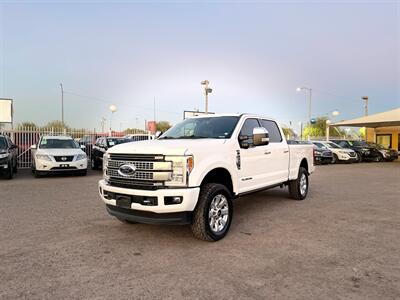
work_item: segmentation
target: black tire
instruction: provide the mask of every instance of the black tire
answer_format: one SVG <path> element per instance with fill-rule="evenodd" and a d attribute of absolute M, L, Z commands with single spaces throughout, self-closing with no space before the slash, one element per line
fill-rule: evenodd
<path fill-rule="evenodd" d="M 384 160 L 384 158 L 382 154 L 379 154 L 376 159 L 376 162 L 383 162 Z"/>
<path fill-rule="evenodd" d="M 96 170 L 99 169 L 99 165 L 97 160 L 93 157 L 91 160 L 91 168 L 92 170 Z"/>
<path fill-rule="evenodd" d="M 357 157 L 356 163 L 358 163 L 362 162 L 362 158 L 360 153 L 356 152 L 356 159 Z"/>
<path fill-rule="evenodd" d="M 338 163 L 338 157 L 335 153 L 334 155 L 333 153 L 332 164 L 334 164 Z"/>
<path fill-rule="evenodd" d="M 300 167 L 297 179 L 289 181 L 289 186 L 288 184 L 289 189 L 289 193 L 291 198 L 297 200 L 303 200 L 307 197 L 309 185 L 308 173 L 306 169 L 302 167 Z M 306 184 L 305 190 L 302 189 L 301 186 L 303 183 L 304 178 L 305 178 Z"/>
<path fill-rule="evenodd" d="M 123 218 L 117 217 L 116 217 L 121 223 L 128 224 L 138 224 L 138 222 L 131 221 Z"/>
<path fill-rule="evenodd" d="M 5 177 L 6 179 L 11 180 L 13 177 L 13 173 L 14 175 L 13 169 L 12 162 L 9 162 L 7 170 Z"/>
<path fill-rule="evenodd" d="M 208 183 L 201 187 L 200 193 L 197 205 L 193 215 L 191 226 L 192 233 L 196 238 L 207 241 L 217 241 L 223 238 L 229 230 L 233 214 L 232 196 L 228 189 L 223 184 Z M 211 207 L 211 204 L 219 199 L 226 204 L 225 211 L 227 207 L 227 219 L 222 229 L 218 232 L 211 229 L 209 216 Z M 222 208 L 219 208 L 218 212 L 214 211 L 216 217 L 221 216 Z"/>

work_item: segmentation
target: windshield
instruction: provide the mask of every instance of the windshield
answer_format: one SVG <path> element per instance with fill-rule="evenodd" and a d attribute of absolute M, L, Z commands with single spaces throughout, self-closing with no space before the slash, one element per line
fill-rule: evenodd
<path fill-rule="evenodd" d="M 338 149 L 342 148 L 338 145 L 334 143 L 330 142 L 331 143 L 326 143 L 330 149 L 331 148 L 336 149 Z"/>
<path fill-rule="evenodd" d="M 46 138 L 44 138 L 40 140 L 39 148 L 46 149 L 74 149 L 79 148 L 79 145 L 74 140 L 70 139 L 58 139 L 50 138 L 52 139 Z"/>
<path fill-rule="evenodd" d="M 386 149 L 386 148 L 379 144 L 373 143 L 369 143 L 369 145 L 371 145 L 373 147 L 380 149 Z"/>
<path fill-rule="evenodd" d="M 354 146 L 355 147 L 369 147 L 369 145 L 364 141 L 349 141 L 350 145 Z"/>
<path fill-rule="evenodd" d="M 187 119 L 179 123 L 171 128 L 162 135 L 159 139 L 182 139 L 211 138 L 219 138 L 223 139 L 230 138 L 234 130 L 239 119 L 239 117 L 233 116 L 224 116 L 222 117 L 211 117 L 197 118 Z"/>
<path fill-rule="evenodd" d="M 7 143 L 5 138 L 4 137 L 0 137 L 0 149 L 7 149 Z"/>
<path fill-rule="evenodd" d="M 124 143 L 131 142 L 131 140 L 126 138 L 108 138 L 107 141 L 108 141 L 108 145 L 111 147 L 115 145 L 116 145 Z"/>

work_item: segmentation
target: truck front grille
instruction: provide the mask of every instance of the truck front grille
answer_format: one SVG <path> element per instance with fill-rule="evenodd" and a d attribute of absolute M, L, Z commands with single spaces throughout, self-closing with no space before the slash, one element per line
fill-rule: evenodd
<path fill-rule="evenodd" d="M 110 158 L 107 165 L 106 173 L 109 178 L 109 184 L 116 186 L 143 189 L 155 189 L 163 186 L 163 182 L 171 180 L 172 174 L 172 162 L 164 160 L 164 155 L 122 154 L 110 154 Z M 136 171 L 132 174 L 128 176 L 119 172 L 119 169 L 124 165 L 133 165 Z"/>

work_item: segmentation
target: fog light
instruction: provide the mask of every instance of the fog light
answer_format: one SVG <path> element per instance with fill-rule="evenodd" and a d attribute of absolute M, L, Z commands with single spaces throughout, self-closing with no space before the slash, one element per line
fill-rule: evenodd
<path fill-rule="evenodd" d="M 158 204 L 157 197 L 147 197 L 145 196 L 141 202 L 142 205 L 149 206 L 157 206 Z"/>
<path fill-rule="evenodd" d="M 164 204 L 166 205 L 170 205 L 181 204 L 183 200 L 183 197 L 181 196 L 167 196 L 169 197 L 164 197 Z"/>

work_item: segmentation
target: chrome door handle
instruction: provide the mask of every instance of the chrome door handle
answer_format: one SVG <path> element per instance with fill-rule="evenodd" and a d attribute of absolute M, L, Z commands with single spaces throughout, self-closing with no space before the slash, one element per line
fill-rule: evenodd
<path fill-rule="evenodd" d="M 264 154 L 267 155 L 272 153 L 269 151 L 265 151 Z"/>
<path fill-rule="evenodd" d="M 286 150 L 282 153 L 288 153 L 289 151 L 290 150 Z"/>

